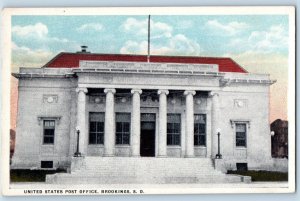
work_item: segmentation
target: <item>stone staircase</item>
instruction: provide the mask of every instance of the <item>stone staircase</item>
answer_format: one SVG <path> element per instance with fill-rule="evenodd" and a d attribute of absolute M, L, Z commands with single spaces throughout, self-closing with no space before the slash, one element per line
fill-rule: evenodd
<path fill-rule="evenodd" d="M 52 175 L 46 175 L 46 183 L 69 184 L 116 184 L 142 183 L 146 184 L 187 183 L 234 183 L 243 181 L 243 177 L 236 175 L 227 175 L 214 169 L 211 158 L 164 158 L 142 157 L 138 158 L 130 157 L 87 157 L 83 158 L 72 158 L 71 173 L 59 173 Z"/>

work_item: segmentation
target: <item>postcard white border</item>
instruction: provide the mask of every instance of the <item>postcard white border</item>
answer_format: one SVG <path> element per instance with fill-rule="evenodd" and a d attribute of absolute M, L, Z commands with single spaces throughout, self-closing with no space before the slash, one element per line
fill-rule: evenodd
<path fill-rule="evenodd" d="M 207 7 L 111 7 L 93 8 L 89 7 L 81 8 L 7 8 L 2 11 L 2 22 L 1 26 L 2 34 L 2 72 L 2 93 L 6 95 L 2 95 L 2 133 L 1 137 L 2 145 L 1 179 L 2 193 L 5 195 L 25 195 L 23 189 L 10 189 L 9 176 L 9 145 L 10 113 L 10 92 L 11 58 L 11 16 L 16 15 L 144 15 L 148 14 L 155 15 L 289 15 L 289 61 L 288 110 L 289 132 L 289 179 L 287 188 L 282 188 L 274 186 L 269 188 L 260 186 L 252 188 L 243 188 L 242 185 L 236 186 L 232 184 L 219 186 L 215 184 L 211 185 L 206 185 L 200 188 L 192 185 L 190 188 L 180 189 L 173 185 L 171 188 L 167 187 L 162 188 L 162 185 L 139 185 L 148 194 L 188 194 L 245 193 L 288 193 L 295 192 L 295 133 L 296 135 L 295 126 L 295 64 L 295 7 L 291 6 L 258 6 L 214 7 L 211 6 Z M 48 189 L 56 188 L 67 189 L 66 186 L 53 186 Z M 117 185 L 119 187 L 131 189 L 130 185 Z M 83 186 L 75 186 L 69 189 L 88 187 L 89 185 Z"/>

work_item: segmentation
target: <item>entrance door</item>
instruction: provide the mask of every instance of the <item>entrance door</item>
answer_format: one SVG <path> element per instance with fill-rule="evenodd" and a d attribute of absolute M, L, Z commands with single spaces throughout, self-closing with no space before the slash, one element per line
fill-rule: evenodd
<path fill-rule="evenodd" d="M 144 113 L 142 114 L 141 115 L 141 128 L 140 151 L 140 155 L 146 157 L 154 157 L 155 155 L 155 114 Z"/>

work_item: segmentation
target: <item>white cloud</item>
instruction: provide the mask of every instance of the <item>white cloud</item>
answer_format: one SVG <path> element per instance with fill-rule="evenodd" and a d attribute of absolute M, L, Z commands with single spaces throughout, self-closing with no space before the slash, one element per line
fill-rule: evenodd
<path fill-rule="evenodd" d="M 235 48 L 235 49 L 239 48 L 243 51 L 252 51 L 262 53 L 281 52 L 279 51 L 284 50 L 288 48 L 288 34 L 287 32 L 282 25 L 274 25 L 269 28 L 269 29 L 262 31 L 254 31 L 250 32 L 250 34 L 244 37 L 234 38 L 227 44 L 231 48 Z"/>
<path fill-rule="evenodd" d="M 199 55 L 201 51 L 200 45 L 195 41 L 188 38 L 182 34 L 178 34 L 174 35 L 172 26 L 168 24 L 151 20 L 151 46 L 150 50 L 151 54 L 162 55 Z M 121 46 L 120 52 L 124 54 L 147 54 L 147 44 L 148 20 L 138 20 L 134 18 L 128 18 L 120 28 L 127 33 L 131 33 L 132 39 L 126 41 L 122 48 Z"/>
<path fill-rule="evenodd" d="M 287 47 L 288 43 L 288 35 L 286 31 L 284 29 L 282 25 L 273 25 L 266 31 L 253 31 L 250 35 L 248 39 L 249 42 L 252 47 L 252 49 L 267 51 L 273 51 L 278 48 L 280 48 Z"/>
<path fill-rule="evenodd" d="M 134 34 L 141 37 L 146 37 L 148 32 L 148 21 L 147 19 L 143 20 L 138 20 L 134 18 L 129 18 L 122 24 L 121 29 L 124 31 L 128 33 Z M 161 22 L 156 22 L 152 20 L 150 20 L 151 38 L 170 37 L 171 37 L 173 29 L 171 26 L 165 23 Z"/>
<path fill-rule="evenodd" d="M 41 38 L 46 36 L 48 34 L 48 30 L 47 26 L 42 23 L 37 23 L 34 25 L 21 26 L 17 25 L 12 27 L 12 33 L 17 36 L 22 37 L 37 37 Z"/>
<path fill-rule="evenodd" d="M 67 48 L 70 51 L 74 51 L 79 50 L 80 45 L 73 41 L 71 41 L 65 38 L 60 38 L 51 36 L 48 31 L 48 27 L 45 24 L 41 23 L 37 23 L 33 25 L 19 26 L 19 25 L 12 27 L 13 41 L 20 47 L 27 47 L 31 50 L 34 51 L 41 50 L 48 51 L 52 51 L 57 53 L 60 51 L 59 50 Z"/>
<path fill-rule="evenodd" d="M 151 54 L 156 55 L 199 55 L 202 51 L 199 44 L 196 42 L 187 38 L 187 37 L 181 34 L 177 34 L 168 40 L 166 45 L 162 45 L 154 43 L 151 44 L 151 48 L 150 50 Z M 146 54 L 147 52 L 147 41 L 144 41 L 138 42 L 130 40 L 126 42 L 124 46 L 121 48 L 120 52 L 124 54 Z"/>
<path fill-rule="evenodd" d="M 220 35 L 225 34 L 230 35 L 234 35 L 248 28 L 249 27 L 246 23 L 234 21 L 230 22 L 226 24 L 223 24 L 221 23 L 217 20 L 209 20 L 206 24 L 206 26 L 212 29 L 214 29 L 218 31 L 215 33 L 219 33 Z"/>
<path fill-rule="evenodd" d="M 33 25 L 20 26 L 18 25 L 12 27 L 12 33 L 13 37 L 12 46 L 12 65 L 13 71 L 18 71 L 18 67 L 41 67 L 57 54 L 67 48 L 69 51 L 73 49 L 76 50 L 79 46 L 74 42 L 64 38 L 53 37 L 49 35 L 48 27 L 42 23 L 37 23 Z"/>
<path fill-rule="evenodd" d="M 16 70 L 20 67 L 40 67 L 42 66 L 49 61 L 50 58 L 54 56 L 54 53 L 50 51 L 44 50 L 43 49 L 31 50 L 30 48 L 23 46 L 19 46 L 12 42 L 12 63 L 13 71 L 18 71 Z"/>
<path fill-rule="evenodd" d="M 120 53 L 123 54 L 147 54 L 147 43 L 148 45 L 147 41 L 141 41 L 140 43 L 135 41 L 129 40 L 128 42 L 127 40 L 125 44 L 122 48 L 121 46 Z"/>
<path fill-rule="evenodd" d="M 98 23 L 86 23 L 88 24 L 84 24 L 77 28 L 76 30 L 79 32 L 90 31 L 94 31 L 98 32 L 103 30 L 104 28 L 102 24 Z"/>

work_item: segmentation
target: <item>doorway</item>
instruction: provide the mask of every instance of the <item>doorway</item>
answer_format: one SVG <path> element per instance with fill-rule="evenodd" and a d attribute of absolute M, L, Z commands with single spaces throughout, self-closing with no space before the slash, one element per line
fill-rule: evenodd
<path fill-rule="evenodd" d="M 140 149 L 140 155 L 143 157 L 154 157 L 155 155 L 155 114 L 149 113 L 142 113 L 141 116 L 141 130 Z"/>

